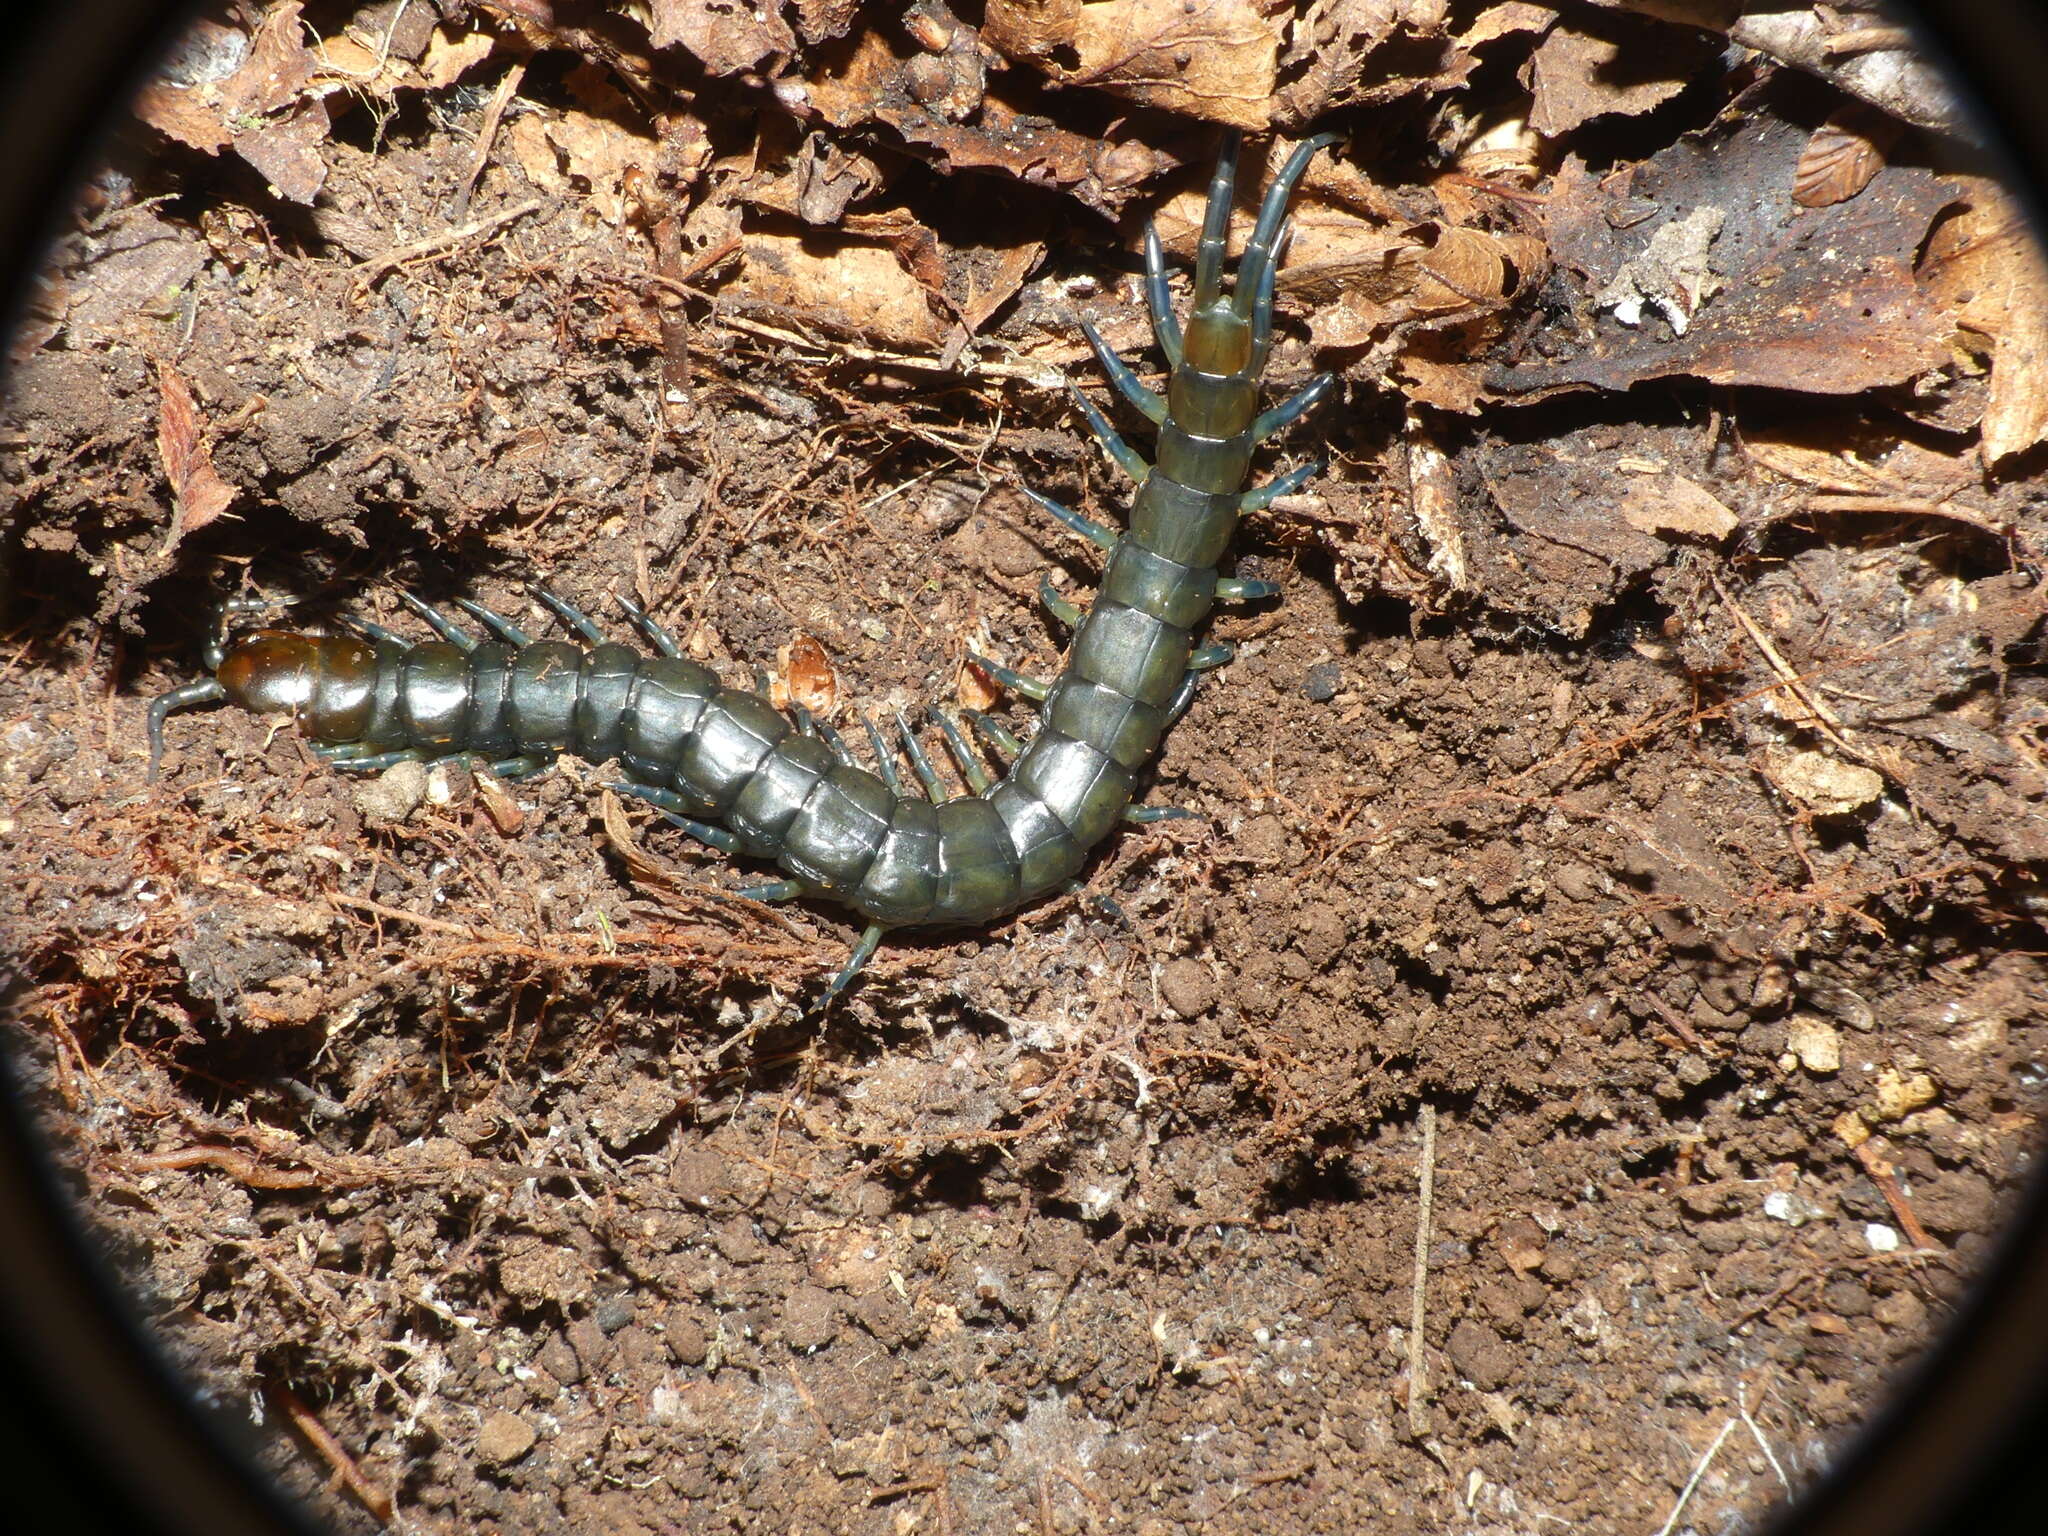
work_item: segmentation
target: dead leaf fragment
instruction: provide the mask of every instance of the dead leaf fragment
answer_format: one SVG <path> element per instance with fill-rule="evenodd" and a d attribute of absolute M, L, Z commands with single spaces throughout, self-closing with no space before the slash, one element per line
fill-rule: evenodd
<path fill-rule="evenodd" d="M 1858 106 L 1837 111 L 1816 129 L 1794 171 L 1793 200 L 1804 207 L 1821 207 L 1843 202 L 1861 192 L 1884 166 L 1887 148 L 1898 139 L 1899 123 L 1867 107 Z"/>
<path fill-rule="evenodd" d="M 772 54 L 794 52 L 796 38 L 773 3 L 757 5 L 750 0 L 650 0 L 649 38 L 657 49 L 680 46 L 700 60 L 714 75 L 727 75 L 753 68 Z"/>
<path fill-rule="evenodd" d="M 158 364 L 160 403 L 157 439 L 160 461 L 174 499 L 170 530 L 159 556 L 168 554 L 184 535 L 206 526 L 220 516 L 233 501 L 235 492 L 215 471 L 204 441 L 196 402 L 185 379 L 168 362 Z"/>
<path fill-rule="evenodd" d="M 1281 32 L 1254 0 L 1064 0 L 1043 4 L 1022 0 L 990 0 L 985 38 L 998 50 L 1067 84 L 1100 86 L 1152 106 L 1250 130 L 1270 124 Z"/>
<path fill-rule="evenodd" d="M 1613 36 L 1597 35 L 1560 22 L 1546 36 L 1524 67 L 1522 79 L 1532 92 L 1529 125 L 1548 138 L 1559 138 L 1592 118 L 1610 114 L 1640 115 L 1683 90 L 1702 61 L 1700 46 L 1680 43 L 1668 29 L 1656 33 L 1656 46 L 1644 46 L 1650 39 L 1631 35 L 1643 29 L 1631 19 L 1609 15 L 1596 22 Z"/>
<path fill-rule="evenodd" d="M 928 352 L 936 349 L 943 337 L 923 286 L 907 272 L 889 249 L 870 245 L 848 244 L 821 249 L 806 239 L 759 230 L 746 235 L 739 275 L 722 292 L 794 312 L 804 321 L 841 334 L 863 335 L 905 351 Z"/>
<path fill-rule="evenodd" d="M 1718 542 L 1736 530 L 1740 521 L 1736 513 L 1694 481 L 1671 473 L 1632 479 L 1626 485 L 1622 505 L 1623 518 L 1637 530 L 1657 536 L 1680 535 Z"/>
<path fill-rule="evenodd" d="M 1990 468 L 2048 438 L 2048 265 L 2023 213 L 2004 191 L 1981 177 L 1957 177 L 1968 205 L 1934 229 L 1921 270 L 1922 282 L 1949 306 L 1959 329 L 1988 339 L 1991 359 L 1989 390 L 1980 431 L 1982 461 Z"/>
<path fill-rule="evenodd" d="M 1801 751 L 1774 755 L 1769 764 L 1770 779 L 1787 797 L 1818 815 L 1844 815 L 1874 801 L 1884 790 L 1884 779 L 1875 771 L 1859 764 L 1847 763 L 1820 751 Z"/>
<path fill-rule="evenodd" d="M 800 633 L 777 651 L 777 671 L 770 679 L 770 700 L 779 710 L 797 706 L 821 718 L 829 718 L 838 704 L 838 685 L 836 675 L 825 650 L 816 637 Z"/>
<path fill-rule="evenodd" d="M 489 56 L 495 45 L 495 38 L 488 32 L 470 32 L 452 36 L 441 29 L 435 29 L 419 68 L 427 88 L 438 90 L 453 84 L 466 71 Z"/>

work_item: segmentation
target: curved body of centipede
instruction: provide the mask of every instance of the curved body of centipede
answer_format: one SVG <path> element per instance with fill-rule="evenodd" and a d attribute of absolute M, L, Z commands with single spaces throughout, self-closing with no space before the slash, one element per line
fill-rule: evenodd
<path fill-rule="evenodd" d="M 888 746 L 870 724 L 880 773 L 859 766 L 834 732 L 798 712 L 792 721 L 757 694 L 724 686 L 630 601 L 622 604 L 657 655 L 609 642 L 586 617 L 547 591 L 535 594 L 591 645 L 535 640 L 486 608 L 461 602 L 495 637 L 480 643 L 426 604 L 406 599 L 442 638 L 422 645 L 368 623 L 359 638 L 264 628 L 230 640 L 227 607 L 206 656 L 212 676 L 156 698 L 149 715 L 152 773 L 171 711 L 223 700 L 258 712 L 292 712 L 322 755 L 361 771 L 409 758 L 475 757 L 510 775 L 536 771 L 563 750 L 595 762 L 616 758 L 631 780 L 613 787 L 652 803 L 694 836 L 727 852 L 776 861 L 788 878 L 742 889 L 755 899 L 828 898 L 862 913 L 870 925 L 826 997 L 844 988 L 889 927 L 987 922 L 1071 882 L 1093 846 L 1120 820 L 1174 814 L 1132 806 L 1135 781 L 1189 701 L 1201 671 L 1229 659 L 1227 647 L 1197 648 L 1195 636 L 1216 600 L 1271 597 L 1272 583 L 1221 577 L 1217 569 L 1240 516 L 1305 483 L 1315 464 L 1248 491 L 1242 488 L 1254 447 L 1301 416 L 1330 390 L 1329 375 L 1262 414 L 1257 393 L 1271 342 L 1277 243 L 1293 188 L 1325 136 L 1299 145 L 1268 190 L 1229 295 L 1221 290 L 1238 141 L 1228 137 L 1210 184 L 1186 330 L 1173 315 L 1158 236 L 1146 231 L 1146 292 L 1157 341 L 1172 370 L 1164 397 L 1146 388 L 1083 320 L 1088 339 L 1119 392 L 1158 427 L 1157 465 L 1147 465 L 1077 392 L 1091 430 L 1139 485 L 1122 535 L 1030 492 L 1037 505 L 1109 552 L 1100 596 L 1084 614 L 1044 584 L 1047 606 L 1076 627 L 1065 671 L 1046 684 L 974 658 L 993 678 L 1040 704 L 1040 728 L 1024 743 L 984 715 L 969 715 L 983 740 L 1015 761 L 992 783 L 949 715 L 937 719 L 974 793 L 950 798 L 907 724 L 900 741 L 925 793 L 905 789 Z"/>

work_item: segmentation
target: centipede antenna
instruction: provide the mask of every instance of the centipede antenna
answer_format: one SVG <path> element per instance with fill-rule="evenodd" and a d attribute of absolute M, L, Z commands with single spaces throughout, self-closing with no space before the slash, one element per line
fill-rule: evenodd
<path fill-rule="evenodd" d="M 1241 135 L 1233 128 L 1224 134 L 1209 189 L 1198 250 L 1191 312 L 1197 315 L 1220 298 L 1237 162 L 1241 144 Z"/>
<path fill-rule="evenodd" d="M 1180 325 L 1173 309 L 1162 247 L 1154 221 L 1148 220 L 1145 235 L 1145 291 L 1156 342 L 1170 369 L 1179 368 L 1183 359 L 1183 343 Z"/>
<path fill-rule="evenodd" d="M 489 631 L 500 640 L 511 645 L 523 647 L 534 643 L 531 634 L 494 610 L 466 597 L 457 597 L 452 600 L 454 604 L 486 626 Z"/>
<path fill-rule="evenodd" d="M 529 593 L 569 628 L 593 645 L 608 643 L 607 638 L 590 617 L 568 601 L 540 583 L 533 582 L 528 585 Z"/>
<path fill-rule="evenodd" d="M 1165 420 L 1166 402 L 1164 397 L 1143 384 L 1135 373 L 1116 353 L 1085 316 L 1077 316 L 1078 322 L 1096 357 L 1110 381 L 1127 402 L 1156 426 Z"/>
<path fill-rule="evenodd" d="M 164 738 L 165 722 L 170 714 L 206 704 L 224 702 L 227 697 L 225 689 L 216 679 L 209 677 L 176 688 L 154 698 L 149 707 L 147 719 L 147 737 L 150 747 L 147 775 L 152 782 L 156 779 L 165 742 Z"/>
<path fill-rule="evenodd" d="M 429 625 L 440 638 L 466 652 L 473 651 L 478 643 L 475 638 L 461 630 L 442 612 L 404 588 L 395 589 L 395 594 L 402 603 Z"/>
<path fill-rule="evenodd" d="M 1299 143 L 1267 188 L 1255 226 L 1244 252 L 1232 296 L 1233 309 L 1241 319 L 1249 319 L 1253 304 L 1262 287 L 1270 294 L 1268 271 L 1274 263 L 1275 245 L 1295 187 L 1317 151 L 1341 141 L 1341 135 L 1321 134 Z"/>
<path fill-rule="evenodd" d="M 1149 476 L 1152 467 L 1139 452 L 1129 445 L 1087 397 L 1069 381 L 1067 388 L 1092 433 L 1120 468 L 1137 484 L 1142 484 Z"/>
<path fill-rule="evenodd" d="M 1258 275 L 1251 313 L 1251 336 L 1252 358 L 1250 366 L 1254 372 L 1263 373 L 1272 344 L 1274 299 L 1278 271 L 1285 247 L 1289 242 L 1293 226 L 1291 222 L 1282 228 L 1277 248 Z"/>

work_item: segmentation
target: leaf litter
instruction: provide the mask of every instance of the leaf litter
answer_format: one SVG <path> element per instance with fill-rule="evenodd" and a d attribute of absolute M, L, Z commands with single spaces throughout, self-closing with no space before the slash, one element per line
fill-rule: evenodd
<path fill-rule="evenodd" d="M 2038 250 L 1933 73 L 1861 15 L 1372 0 L 859 4 L 288 3 L 218 9 L 168 58 L 78 205 L 12 345 L 1 453 L 19 614 L 3 683 L 8 945 L 30 986 L 11 1032 L 97 1225 L 191 1373 L 268 1424 L 270 1466 L 340 1530 L 1379 1528 L 1558 1520 L 1595 1534 L 1747 1519 L 1814 1476 L 1955 1304 L 2037 1139 L 2048 742 L 2039 640 L 2048 304 Z M 1282 583 L 1283 603 L 1218 620 L 1239 653 L 1168 743 L 1154 795 L 1198 814 L 1113 839 L 1078 893 L 997 928 L 897 945 L 829 1021 L 792 1019 L 850 937 L 836 913 L 732 900 L 733 878 L 573 766 L 519 785 L 447 769 L 353 785 L 266 724 L 227 712 L 179 718 L 161 787 L 143 783 L 143 701 L 192 677 L 210 603 L 240 590 L 303 598 L 290 622 L 392 614 L 394 586 L 528 616 L 535 575 L 603 617 L 629 592 L 700 658 L 848 726 L 935 699 L 1013 708 L 964 652 L 1053 667 L 1038 581 L 1085 596 L 1097 567 L 1040 524 L 1018 485 L 1112 516 L 1122 497 L 1056 386 L 1100 392 L 1073 320 L 1084 314 L 1149 369 L 1136 256 L 1147 216 L 1184 262 L 1221 125 L 1284 138 L 1336 128 L 1295 207 L 1274 382 L 1336 369 L 1342 397 L 1278 451 L 1333 467 L 1242 530 L 1236 569 Z M 1770 1454 L 1696 1465 L 1744 1417 Z"/>

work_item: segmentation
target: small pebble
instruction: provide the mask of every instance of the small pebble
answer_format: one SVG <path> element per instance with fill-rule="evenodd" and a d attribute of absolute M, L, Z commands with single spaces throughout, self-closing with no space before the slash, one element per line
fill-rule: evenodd
<path fill-rule="evenodd" d="M 496 1411 L 487 1416 L 479 1432 L 476 1443 L 476 1456 L 479 1462 L 491 1466 L 508 1465 L 526 1456 L 536 1442 L 536 1432 L 526 1421 L 508 1412 Z"/>
<path fill-rule="evenodd" d="M 1314 665 L 1307 669 L 1302 690 L 1311 702 L 1324 703 L 1334 698 L 1342 683 L 1341 667 L 1335 661 L 1326 661 Z"/>
<path fill-rule="evenodd" d="M 1193 1019 L 1208 1011 L 1219 999 L 1220 991 L 1208 968 L 1194 959 L 1183 957 L 1171 961 L 1161 968 L 1158 981 L 1161 998 L 1182 1019 Z"/>
<path fill-rule="evenodd" d="M 1891 1227 L 1882 1223 L 1868 1223 L 1864 1230 L 1865 1241 L 1872 1252 L 1882 1254 L 1894 1252 L 1899 1248 L 1900 1240 L 1898 1233 Z"/>

